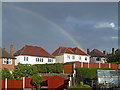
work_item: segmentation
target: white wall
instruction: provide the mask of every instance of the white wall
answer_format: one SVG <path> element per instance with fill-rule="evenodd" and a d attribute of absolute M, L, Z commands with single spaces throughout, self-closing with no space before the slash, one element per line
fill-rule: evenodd
<path fill-rule="evenodd" d="M 90 62 L 90 56 L 81 55 L 69 54 L 64 54 L 64 63 L 69 62 L 73 62 L 77 61 L 84 62 Z M 70 59 L 66 56 L 69 55 L 70 57 Z M 75 59 L 71 58 L 74 56 L 75 56 Z M 87 57 L 87 60 L 85 60 L 85 57 Z M 79 59 L 81 56 L 81 60 Z"/>
<path fill-rule="evenodd" d="M 55 56 L 56 60 L 56 63 L 64 63 L 64 55 L 59 55 L 61 56 Z"/>
<path fill-rule="evenodd" d="M 90 60 L 91 63 L 105 63 L 106 62 L 106 58 L 102 57 L 91 57 Z M 95 60 L 98 58 L 99 58 L 99 61 Z"/>
<path fill-rule="evenodd" d="M 59 63 L 73 62 L 77 61 L 84 62 L 90 62 L 90 56 L 80 55 L 70 54 L 64 53 L 63 55 L 55 56 L 56 58 L 56 62 Z M 75 59 L 72 58 L 72 56 L 75 56 Z M 69 54 L 70 58 L 69 60 L 68 56 Z M 87 60 L 85 60 L 85 57 L 87 57 Z M 81 60 L 78 58 L 81 57 Z"/>
<path fill-rule="evenodd" d="M 54 62 L 48 62 L 48 60 L 49 59 L 45 57 L 40 57 L 34 56 L 22 55 L 18 55 L 20 56 L 15 56 L 16 60 L 15 61 L 15 66 L 19 64 L 17 63 L 26 64 L 40 64 L 51 63 L 55 63 L 56 61 L 56 59 L 55 58 L 48 58 L 50 59 L 54 60 L 52 61 Z M 36 58 L 43 58 L 43 62 L 36 62 Z M 28 61 L 24 61 L 24 57 L 28 57 Z"/>

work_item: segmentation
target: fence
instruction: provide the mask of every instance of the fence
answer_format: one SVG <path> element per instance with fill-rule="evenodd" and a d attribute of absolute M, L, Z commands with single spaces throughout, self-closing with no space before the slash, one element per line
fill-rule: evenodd
<path fill-rule="evenodd" d="M 76 67 L 81 67 L 81 68 L 109 68 L 109 69 L 120 69 L 120 65 L 117 64 L 105 64 L 105 63 L 85 63 L 85 62 L 75 62 L 71 64 L 64 64 L 64 73 L 73 73 L 74 68 L 76 68 Z M 73 64 L 75 64 L 73 65 Z M 75 66 L 74 66 L 75 65 Z M 69 69 L 68 68 L 69 68 Z"/>
<path fill-rule="evenodd" d="M 26 88 L 35 88 L 37 87 L 33 85 L 32 82 L 32 78 L 24 78 L 19 80 L 13 79 L 9 80 L 11 79 L 6 79 L 1 81 L 2 83 L 2 90 L 8 89 L 9 90 L 24 90 Z M 53 76 L 49 77 L 51 76 L 43 76 L 44 82 L 43 81 L 42 86 L 47 87 L 49 88 L 47 89 L 51 89 L 49 90 L 57 88 L 58 89 L 63 88 L 67 88 L 68 79 L 57 75 Z"/>
<path fill-rule="evenodd" d="M 118 64 L 112 64 L 98 63 L 91 63 L 79 62 L 75 62 L 75 67 L 79 67 L 90 68 L 107 68 L 116 69 L 120 69 Z"/>
<path fill-rule="evenodd" d="M 35 86 L 31 85 L 30 80 L 31 82 L 31 78 L 24 78 L 19 80 L 13 79 L 8 79 L 2 80 L 2 90 L 8 89 L 6 88 L 13 90 L 11 89 L 16 89 L 23 90 L 23 88 L 35 88 Z"/>

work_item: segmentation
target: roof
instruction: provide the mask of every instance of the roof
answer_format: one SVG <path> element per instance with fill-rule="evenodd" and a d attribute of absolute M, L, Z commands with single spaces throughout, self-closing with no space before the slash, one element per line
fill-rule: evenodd
<path fill-rule="evenodd" d="M 65 81 L 69 80 L 68 79 L 60 76 L 58 75 L 54 75 L 56 76 L 49 77 L 48 82 L 48 88 L 57 88 L 65 84 Z"/>
<path fill-rule="evenodd" d="M 3 51 L 1 52 L 0 53 L 2 53 L 2 55 L 0 57 L 3 58 L 8 58 L 15 59 L 15 57 L 13 56 L 4 49 L 0 47 L 0 51 Z"/>
<path fill-rule="evenodd" d="M 94 57 L 104 57 L 106 55 L 104 54 L 100 51 L 97 49 L 93 49 L 90 53 L 91 56 Z"/>
<path fill-rule="evenodd" d="M 55 56 L 66 53 L 70 54 L 83 55 L 89 56 L 89 55 L 85 53 L 85 52 L 80 49 L 76 47 L 75 48 L 67 47 L 59 47 L 59 48 L 55 50 L 55 51 L 51 54 Z"/>
<path fill-rule="evenodd" d="M 54 58 L 54 56 L 52 55 L 44 49 L 42 47 L 38 46 L 25 45 L 24 47 L 16 52 L 15 52 L 14 56 L 25 55 L 34 56 L 45 57 L 50 58 Z"/>

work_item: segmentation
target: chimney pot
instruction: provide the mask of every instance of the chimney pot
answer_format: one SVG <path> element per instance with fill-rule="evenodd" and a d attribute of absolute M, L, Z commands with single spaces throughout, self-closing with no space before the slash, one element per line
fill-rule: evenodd
<path fill-rule="evenodd" d="M 5 50 L 6 50 L 6 48 L 2 48 Z"/>
<path fill-rule="evenodd" d="M 115 48 L 112 48 L 112 54 L 115 55 Z"/>
<path fill-rule="evenodd" d="M 104 50 L 103 53 L 104 54 L 106 55 L 106 50 Z"/>
<path fill-rule="evenodd" d="M 13 55 L 14 48 L 12 43 L 11 45 L 10 48 L 10 54 Z"/>
<path fill-rule="evenodd" d="M 90 54 L 90 49 L 87 49 L 87 54 Z"/>

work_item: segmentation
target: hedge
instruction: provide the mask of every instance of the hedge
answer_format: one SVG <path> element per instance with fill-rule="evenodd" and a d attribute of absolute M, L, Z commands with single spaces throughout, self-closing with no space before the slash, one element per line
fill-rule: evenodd
<path fill-rule="evenodd" d="M 105 68 L 106 69 L 98 68 L 82 68 L 78 67 L 77 69 L 76 67 L 76 83 L 78 83 L 79 85 L 80 81 L 84 82 L 83 81 L 95 78 L 97 78 L 97 70 L 117 70 L 115 69 L 111 69 L 107 68 L 109 69 Z"/>
<path fill-rule="evenodd" d="M 48 72 L 55 73 L 62 73 L 63 71 L 63 63 L 56 63 L 52 64 L 37 64 L 33 65 L 36 66 L 38 70 L 39 73 L 50 73 Z"/>

